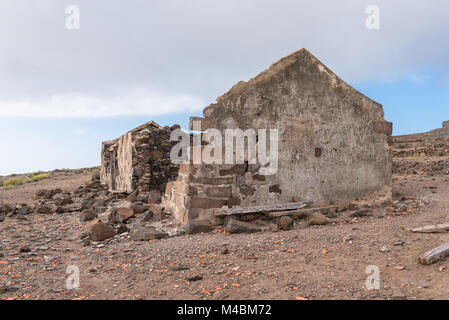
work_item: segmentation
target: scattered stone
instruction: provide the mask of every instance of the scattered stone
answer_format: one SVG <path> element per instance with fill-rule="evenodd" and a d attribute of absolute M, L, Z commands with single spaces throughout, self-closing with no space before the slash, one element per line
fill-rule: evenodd
<path fill-rule="evenodd" d="M 385 253 L 390 252 L 390 251 L 387 247 L 383 246 L 379 249 L 380 252 Z"/>
<path fill-rule="evenodd" d="M 85 210 L 81 213 L 80 218 L 80 222 L 84 222 L 93 220 L 97 218 L 97 214 L 94 212 L 90 210 Z"/>
<path fill-rule="evenodd" d="M 148 210 L 149 208 L 150 210 L 150 206 L 146 205 L 133 204 L 132 206 L 131 204 L 131 209 L 133 210 L 135 214 L 140 214 Z"/>
<path fill-rule="evenodd" d="M 253 224 L 246 222 L 240 221 L 232 217 L 231 218 L 227 218 L 225 222 L 225 227 L 226 231 L 232 234 L 235 233 L 253 233 L 261 231 L 261 228 Z"/>
<path fill-rule="evenodd" d="M 102 241 L 111 238 L 115 236 L 115 232 L 113 228 L 112 227 L 101 222 L 97 222 L 90 227 L 89 235 L 92 240 L 97 241 Z"/>
<path fill-rule="evenodd" d="M 169 236 L 165 233 L 150 229 L 141 227 L 137 227 L 139 228 L 132 229 L 130 232 L 130 239 L 136 241 L 146 241 L 150 240 L 161 239 L 166 237 Z"/>
<path fill-rule="evenodd" d="M 10 206 L 6 204 L 0 204 L 0 214 L 7 214 L 13 211 L 13 208 Z"/>
<path fill-rule="evenodd" d="M 279 225 L 275 223 L 270 223 L 269 225 L 269 229 L 273 232 L 275 232 L 279 231 Z"/>
<path fill-rule="evenodd" d="M 40 214 L 51 214 L 52 212 L 51 208 L 45 205 L 41 205 L 37 207 L 36 212 Z"/>
<path fill-rule="evenodd" d="M 29 246 L 22 246 L 19 250 L 20 252 L 24 252 L 24 253 L 28 252 L 32 251 L 31 250 Z"/>
<path fill-rule="evenodd" d="M 31 213 L 32 210 L 31 209 L 29 206 L 24 206 L 20 207 L 15 210 L 15 214 L 20 215 L 25 215 Z"/>
<path fill-rule="evenodd" d="M 369 209 L 360 209 L 358 210 L 357 210 L 353 213 L 348 216 L 352 218 L 359 217 L 364 217 L 373 216 L 373 211 Z"/>
<path fill-rule="evenodd" d="M 396 242 L 395 241 L 394 246 L 401 246 L 405 244 L 405 241 L 400 240 Z"/>
<path fill-rule="evenodd" d="M 186 226 L 186 233 L 189 234 L 207 233 L 212 231 L 212 227 L 209 223 L 205 222 L 198 221 L 192 222 L 194 221 L 189 221 Z"/>
<path fill-rule="evenodd" d="M 117 208 L 117 214 L 118 214 L 117 218 L 119 218 L 116 220 L 121 220 L 118 222 L 124 222 L 133 217 L 134 215 L 134 210 L 131 208 Z"/>
<path fill-rule="evenodd" d="M 84 240 L 83 238 L 82 245 L 85 246 L 89 246 L 91 243 L 90 238 L 85 238 Z"/>
<path fill-rule="evenodd" d="M 278 219 L 278 225 L 280 230 L 291 230 L 293 227 L 294 221 L 291 217 L 287 216 L 283 216 Z"/>
<path fill-rule="evenodd" d="M 142 222 L 147 222 L 151 221 L 151 220 L 153 216 L 153 212 L 152 212 L 148 210 L 149 211 L 147 211 L 140 215 L 139 220 Z"/>
<path fill-rule="evenodd" d="M 314 212 L 316 213 L 311 214 L 309 218 L 309 225 L 327 225 L 329 222 L 329 218 L 326 217 L 322 214 L 318 212 Z"/>
<path fill-rule="evenodd" d="M 400 271 L 405 270 L 405 266 L 394 266 L 394 270 L 395 269 Z"/>
<path fill-rule="evenodd" d="M 203 276 L 198 275 L 191 277 L 187 278 L 187 281 L 191 282 L 203 280 Z"/>
<path fill-rule="evenodd" d="M 153 213 L 152 218 L 157 221 L 161 221 L 165 219 L 166 218 L 166 214 L 163 208 L 160 204 L 151 204 L 150 207 L 150 211 Z"/>
<path fill-rule="evenodd" d="M 134 216 L 134 211 L 132 208 L 120 207 L 118 208 L 113 208 L 110 214 L 109 221 L 109 222 L 114 224 L 117 223 L 124 223 L 128 220 Z"/>
<path fill-rule="evenodd" d="M 120 224 L 117 230 L 118 235 L 119 234 L 122 234 L 129 231 L 125 224 Z"/>
<path fill-rule="evenodd" d="M 170 270 L 175 271 L 183 271 L 191 269 L 185 266 L 179 265 L 178 266 L 174 266 L 170 268 Z"/>

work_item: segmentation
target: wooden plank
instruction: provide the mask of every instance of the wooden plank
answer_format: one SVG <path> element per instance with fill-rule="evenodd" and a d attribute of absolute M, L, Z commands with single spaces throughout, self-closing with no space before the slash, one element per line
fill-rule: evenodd
<path fill-rule="evenodd" d="M 440 260 L 441 259 L 446 257 L 449 256 L 449 243 L 444 244 L 429 251 L 428 251 L 419 257 L 419 261 L 421 264 L 428 265 Z"/>
<path fill-rule="evenodd" d="M 248 207 L 241 207 L 235 208 L 216 211 L 215 214 L 217 216 L 223 216 L 240 215 L 256 213 L 267 212 L 280 211 L 293 210 L 303 208 L 312 204 L 311 202 L 293 202 L 291 203 L 285 203 L 273 205 L 260 206 Z"/>
<path fill-rule="evenodd" d="M 421 233 L 436 233 L 445 232 L 449 231 L 449 223 L 445 223 L 443 224 L 430 225 L 426 226 L 411 229 L 412 232 Z"/>
<path fill-rule="evenodd" d="M 269 215 L 273 217 L 290 216 L 300 216 L 309 215 L 315 212 L 324 212 L 332 209 L 336 209 L 338 207 L 336 206 L 330 206 L 326 207 L 310 208 L 304 209 L 300 209 L 288 211 L 275 212 L 271 212 Z"/>

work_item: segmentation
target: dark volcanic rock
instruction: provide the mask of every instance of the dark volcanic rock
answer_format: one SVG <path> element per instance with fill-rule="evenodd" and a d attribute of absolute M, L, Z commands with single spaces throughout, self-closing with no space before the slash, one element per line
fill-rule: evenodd
<path fill-rule="evenodd" d="M 252 233 L 261 231 L 260 227 L 257 226 L 253 224 L 246 222 L 240 221 L 234 218 L 228 218 L 225 222 L 225 229 L 230 233 Z"/>
<path fill-rule="evenodd" d="M 90 238 L 95 241 L 102 241 L 115 236 L 115 232 L 113 228 L 112 227 L 101 222 L 98 222 L 91 226 L 89 233 Z"/>
<path fill-rule="evenodd" d="M 186 233 L 189 234 L 194 234 L 211 232 L 212 231 L 212 227 L 209 223 L 205 222 L 198 221 L 192 222 L 194 221 L 189 221 L 187 224 L 186 229 Z"/>

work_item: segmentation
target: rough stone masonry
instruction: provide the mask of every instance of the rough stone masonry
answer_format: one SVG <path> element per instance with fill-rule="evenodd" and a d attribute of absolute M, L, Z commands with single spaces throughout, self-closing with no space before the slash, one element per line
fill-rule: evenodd
<path fill-rule="evenodd" d="M 111 192 L 129 193 L 136 192 L 144 193 L 152 191 L 164 192 L 168 181 L 176 180 L 178 172 L 179 166 L 170 161 L 170 152 L 172 147 L 176 142 L 170 142 L 170 135 L 172 131 L 180 128 L 178 124 L 171 127 L 162 127 L 153 121 L 151 121 L 128 132 L 122 136 L 112 141 L 106 141 L 102 143 L 101 158 L 102 163 L 100 176 L 102 184 L 107 185 Z"/>
<path fill-rule="evenodd" d="M 171 212 L 176 219 L 185 223 L 197 220 L 211 222 L 215 224 L 222 223 L 215 213 L 221 208 L 246 207 L 297 202 L 311 202 L 316 206 L 362 199 L 368 197 L 391 196 L 392 164 L 392 151 L 391 142 L 392 124 L 384 120 L 383 107 L 348 85 L 304 48 L 283 58 L 248 82 L 240 82 L 203 111 L 204 118 L 192 118 L 191 122 L 200 120 L 203 131 L 214 127 L 222 132 L 226 129 L 266 129 L 275 128 L 279 130 L 278 171 L 272 175 L 260 175 L 260 166 L 246 163 L 232 165 L 181 164 L 177 180 L 167 184 L 166 194 L 163 201 L 166 211 Z"/>

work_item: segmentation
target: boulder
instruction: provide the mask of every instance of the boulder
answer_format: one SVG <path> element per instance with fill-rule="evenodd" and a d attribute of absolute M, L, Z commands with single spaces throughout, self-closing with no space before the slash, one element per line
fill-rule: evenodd
<path fill-rule="evenodd" d="M 126 221 L 134 216 L 134 210 L 131 208 L 117 208 L 117 213 L 119 216 L 121 220 L 120 222 L 124 222 Z"/>
<path fill-rule="evenodd" d="M 92 240 L 97 241 L 102 241 L 111 238 L 115 236 L 115 230 L 110 226 L 98 221 L 90 226 L 89 227 L 89 235 Z"/>
<path fill-rule="evenodd" d="M 349 215 L 349 217 L 353 218 L 356 217 L 362 217 L 373 216 L 373 211 L 370 209 L 360 209 Z"/>
<path fill-rule="evenodd" d="M 150 210 L 150 206 L 147 205 L 133 204 L 131 206 L 132 210 L 133 209 L 135 214 L 139 214 L 148 210 L 149 208 Z"/>
<path fill-rule="evenodd" d="M 121 234 L 129 231 L 126 225 L 124 224 L 120 224 L 117 229 L 117 234 Z"/>
<path fill-rule="evenodd" d="M 147 222 L 151 221 L 151 220 L 153 216 L 153 212 L 152 212 L 149 210 L 145 212 L 139 216 L 139 220 L 142 222 Z"/>
<path fill-rule="evenodd" d="M 51 214 L 52 212 L 51 208 L 49 206 L 43 205 L 39 205 L 38 207 L 37 205 L 36 211 L 37 213 L 42 214 Z"/>
<path fill-rule="evenodd" d="M 207 233 L 212 231 L 212 227 L 209 223 L 200 221 L 189 221 L 186 226 L 186 233 L 189 234 Z"/>
<path fill-rule="evenodd" d="M 134 216 L 134 210 L 131 208 L 120 207 L 118 208 L 113 208 L 110 215 L 109 221 L 112 223 L 123 223 L 127 221 L 129 219 Z"/>
<path fill-rule="evenodd" d="M 278 225 L 280 230 L 290 230 L 293 228 L 294 220 L 289 216 L 283 216 L 278 219 Z"/>
<path fill-rule="evenodd" d="M 236 219 L 237 218 L 230 217 L 232 218 L 225 219 L 225 228 L 227 232 L 232 233 L 253 233 L 261 231 L 261 228 L 253 224 L 246 222 L 241 221 Z"/>
<path fill-rule="evenodd" d="M 167 237 L 166 233 L 161 232 L 151 229 L 140 227 L 133 229 L 130 232 L 130 236 L 131 240 L 138 241 L 145 241 L 157 239 L 161 239 Z"/>
<path fill-rule="evenodd" d="M 329 223 L 329 219 L 322 214 L 318 212 L 314 212 L 316 213 L 312 213 L 309 218 L 309 225 L 325 225 Z"/>
<path fill-rule="evenodd" d="M 18 215 L 25 215 L 31 213 L 32 210 L 31 209 L 29 206 L 22 206 L 20 207 L 15 209 L 14 213 Z"/>
<path fill-rule="evenodd" d="M 81 213 L 80 218 L 80 222 L 84 222 L 94 220 L 96 217 L 97 219 L 97 214 L 91 210 L 85 210 Z"/>
<path fill-rule="evenodd" d="M 165 219 L 166 218 L 166 214 L 162 205 L 158 204 L 151 204 L 149 210 L 152 212 L 154 220 L 161 221 Z"/>
<path fill-rule="evenodd" d="M 0 214 L 3 213 L 3 214 L 7 214 L 13 211 L 13 208 L 10 206 L 6 204 L 1 204 L 0 207 Z"/>
<path fill-rule="evenodd" d="M 54 203 L 59 206 L 63 206 L 68 205 L 73 203 L 73 201 L 70 196 L 64 195 L 59 195 L 56 197 L 54 197 Z"/>

